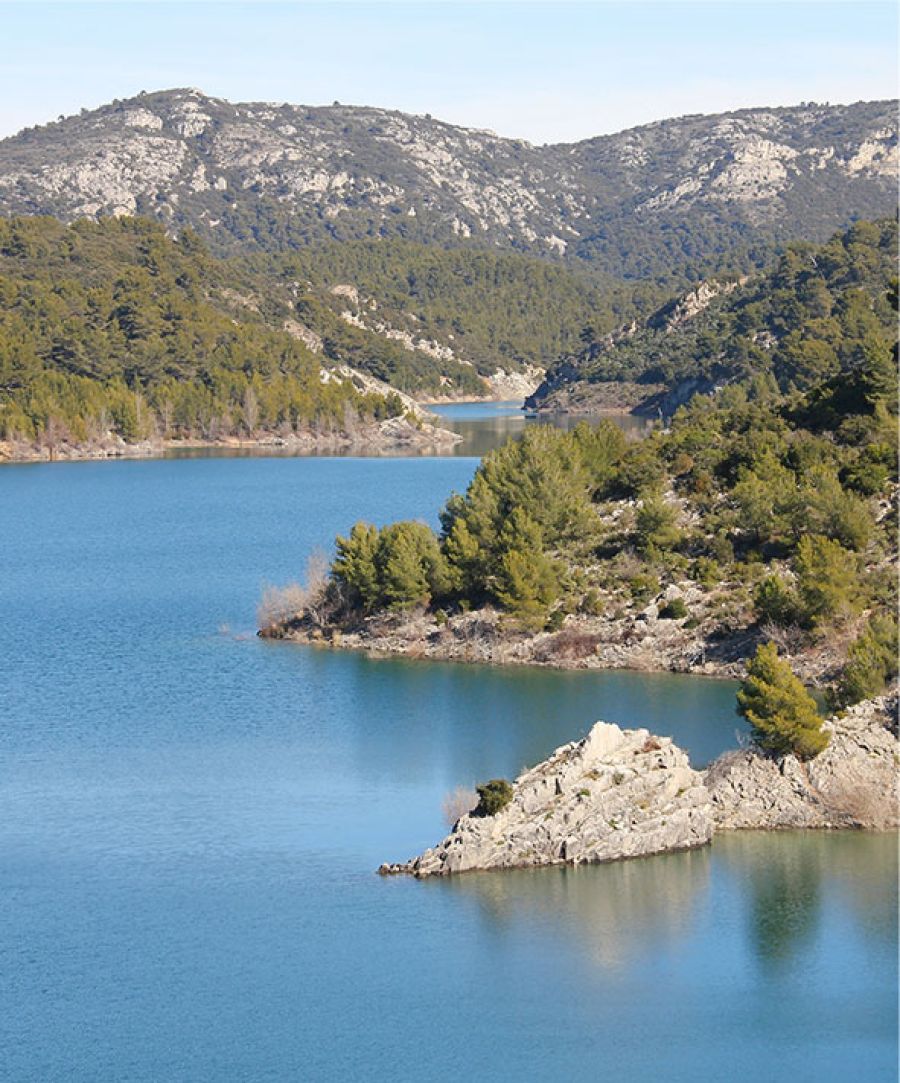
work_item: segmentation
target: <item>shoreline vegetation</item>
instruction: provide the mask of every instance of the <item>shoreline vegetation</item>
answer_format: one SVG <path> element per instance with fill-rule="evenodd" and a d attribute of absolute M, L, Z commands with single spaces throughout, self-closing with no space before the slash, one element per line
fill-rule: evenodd
<path fill-rule="evenodd" d="M 203 438 L 199 437 L 169 438 L 155 436 L 139 441 L 129 442 L 111 434 L 88 442 L 73 443 L 63 439 L 56 443 L 0 440 L 0 465 L 35 463 L 161 458 L 171 452 L 201 449 L 274 451 L 287 454 L 342 453 L 356 451 L 364 454 L 437 450 L 445 453 L 463 439 L 460 435 L 432 423 L 405 416 L 367 424 L 354 425 L 351 430 L 281 431 Z"/>

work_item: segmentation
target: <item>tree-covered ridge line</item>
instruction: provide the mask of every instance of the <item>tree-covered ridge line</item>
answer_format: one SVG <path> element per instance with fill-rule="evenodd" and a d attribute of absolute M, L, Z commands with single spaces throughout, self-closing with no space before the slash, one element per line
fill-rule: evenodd
<path fill-rule="evenodd" d="M 691 392 L 742 381 L 759 374 L 771 375 L 782 391 L 805 390 L 859 365 L 864 353 L 884 354 L 895 328 L 895 313 L 889 299 L 889 288 L 896 275 L 897 219 L 859 222 L 822 245 L 792 244 L 769 272 L 744 281 L 723 279 L 709 287 L 704 305 L 694 297 L 672 299 L 641 324 L 616 335 L 593 334 L 579 352 L 560 358 L 548 371 L 545 381 L 529 402 L 540 409 L 590 409 L 628 388 L 639 410 L 668 412 Z"/>
<path fill-rule="evenodd" d="M 482 376 L 498 369 L 513 371 L 547 360 L 588 318 L 614 324 L 654 294 L 652 288 L 592 281 L 526 257 L 488 253 L 443 253 L 401 242 L 324 247 L 290 257 L 219 260 L 188 230 L 174 239 L 149 220 L 122 218 L 65 225 L 48 218 L 0 219 L 0 437 L 29 441 L 68 438 L 80 443 L 108 432 L 129 442 L 157 433 L 204 438 L 261 430 L 336 429 L 358 414 L 365 420 L 403 413 L 399 404 L 338 379 L 321 387 L 320 369 L 353 368 L 414 397 L 483 396 L 491 392 Z M 348 308 L 362 311 L 361 324 L 383 324 L 381 331 L 347 322 Z"/>
<path fill-rule="evenodd" d="M 696 399 L 677 413 L 670 427 L 630 446 L 613 424 L 581 425 L 568 434 L 539 425 L 485 457 L 466 493 L 448 499 L 437 535 L 422 523 L 397 523 L 380 529 L 362 523 L 336 542 L 337 555 L 314 608 L 276 615 L 270 634 L 328 635 L 335 630 L 363 643 L 417 629 L 416 649 L 458 658 L 458 639 L 472 633 L 472 612 L 495 634 L 528 642 L 517 659 L 591 663 L 609 657 L 614 642 L 621 660 L 641 656 L 633 637 L 663 638 L 677 626 L 672 648 L 690 645 L 700 663 L 717 658 L 735 663 L 760 641 L 772 640 L 812 677 L 831 684 L 837 701 L 848 702 L 877 693 L 896 670 L 896 562 L 897 420 L 896 341 L 878 338 L 878 347 L 853 353 L 847 367 L 804 391 L 781 391 L 771 373 Z M 499 624 L 483 615 L 500 612 Z"/>

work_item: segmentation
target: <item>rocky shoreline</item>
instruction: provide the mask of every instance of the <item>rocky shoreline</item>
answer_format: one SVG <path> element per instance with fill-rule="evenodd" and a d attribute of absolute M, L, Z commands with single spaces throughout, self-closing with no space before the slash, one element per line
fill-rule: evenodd
<path fill-rule="evenodd" d="M 692 769 L 687 755 L 668 738 L 652 736 L 646 729 L 624 730 L 613 724 L 598 721 L 584 739 L 560 747 L 545 761 L 521 775 L 513 782 L 510 801 L 493 815 L 463 814 L 442 842 L 407 862 L 382 864 L 381 875 L 446 876 L 468 871 L 604 862 L 695 848 L 709 844 L 718 831 L 807 828 L 888 830 L 897 828 L 900 749 L 897 733 L 897 695 L 862 702 L 822 724 L 831 736 L 828 747 L 814 760 L 804 764 L 791 755 L 776 758 L 751 747 L 724 754 L 704 771 Z"/>
<path fill-rule="evenodd" d="M 225 437 L 213 439 L 173 439 L 153 438 L 137 442 L 128 442 L 118 437 L 86 443 L 61 442 L 52 448 L 25 442 L 0 441 L 0 464 L 97 460 L 160 458 L 171 452 L 205 449 L 270 451 L 287 454 L 339 453 L 384 454 L 406 451 L 437 451 L 444 454 L 463 439 L 460 435 L 426 421 L 412 421 L 406 418 L 392 418 L 349 433 L 265 433 L 249 437 Z"/>
<path fill-rule="evenodd" d="M 524 631 L 491 606 L 442 618 L 433 612 L 381 613 L 346 624 L 319 624 L 308 612 L 259 631 L 262 637 L 366 652 L 375 655 L 481 664 L 542 666 L 570 670 L 626 669 L 645 672 L 672 672 L 736 679 L 745 675 L 745 660 L 766 637 L 748 614 L 738 613 L 730 620 L 722 620 L 722 597 L 702 590 L 692 583 L 669 586 L 655 601 L 596 616 L 570 615 L 559 630 Z M 821 686 L 836 678 L 845 659 L 844 644 L 791 646 L 781 652 L 804 681 Z M 666 605 L 677 599 L 684 601 L 694 616 L 674 619 L 662 616 Z"/>

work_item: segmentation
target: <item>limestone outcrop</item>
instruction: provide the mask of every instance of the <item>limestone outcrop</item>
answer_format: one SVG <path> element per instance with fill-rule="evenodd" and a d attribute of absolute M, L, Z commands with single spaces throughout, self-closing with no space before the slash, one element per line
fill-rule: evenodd
<path fill-rule="evenodd" d="M 860 827 L 880 830 L 900 825 L 898 801 L 898 743 L 896 735 L 897 699 L 895 695 L 865 701 L 823 723 L 831 735 L 828 747 L 814 759 L 804 764 L 792 755 L 774 758 L 751 748 L 728 753 L 715 762 L 705 774 L 717 830 Z"/>
<path fill-rule="evenodd" d="M 897 734 L 897 693 L 858 704 L 823 723 L 831 736 L 828 748 L 807 764 L 791 756 L 777 758 L 749 748 L 727 753 L 702 773 L 691 768 L 687 755 L 668 738 L 654 737 L 646 729 L 624 730 L 613 724 L 598 721 L 584 739 L 559 747 L 548 759 L 515 779 L 511 801 L 493 815 L 464 814 L 439 844 L 405 863 L 384 863 L 378 871 L 384 875 L 406 873 L 421 878 L 479 870 L 604 862 L 698 847 L 711 842 L 714 832 L 745 829 L 858 828 L 881 830 L 899 827 L 900 744 Z"/>
<path fill-rule="evenodd" d="M 542 763 L 521 775 L 514 783 L 512 801 L 493 816 L 464 815 L 441 843 L 406 864 L 382 865 L 382 874 L 410 873 L 418 877 L 455 874 L 469 870 L 603 862 L 702 846 L 710 841 L 713 830 L 712 812 L 701 774 L 691 768 L 686 754 L 667 738 L 654 738 L 646 729 L 624 730 L 613 724 L 598 722 L 583 740 L 562 746 Z"/>

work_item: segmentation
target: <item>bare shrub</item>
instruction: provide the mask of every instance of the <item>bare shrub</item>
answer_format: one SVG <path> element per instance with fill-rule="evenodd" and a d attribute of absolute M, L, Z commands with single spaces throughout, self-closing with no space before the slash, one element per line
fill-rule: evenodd
<path fill-rule="evenodd" d="M 545 660 L 551 660 L 573 662 L 585 659 L 595 654 L 600 637 L 596 634 L 574 628 L 564 628 L 545 644 L 541 653 Z"/>
<path fill-rule="evenodd" d="M 265 631 L 270 630 L 300 615 L 306 610 L 307 589 L 295 581 L 284 586 L 265 586 L 260 603 L 257 608 L 257 620 L 259 628 Z"/>
<path fill-rule="evenodd" d="M 326 554 L 320 549 L 315 549 L 307 560 L 305 584 L 293 582 L 281 587 L 265 586 L 257 611 L 258 626 L 264 630 L 269 630 L 292 619 L 304 616 L 319 625 L 323 624 L 328 598 L 329 572 L 330 565 Z"/>
<path fill-rule="evenodd" d="M 316 548 L 308 558 L 306 569 L 305 584 L 307 595 L 305 606 L 310 616 L 317 624 L 323 623 L 328 594 L 330 563 L 326 553 L 321 549 Z"/>
<path fill-rule="evenodd" d="M 479 804 L 479 798 L 474 790 L 461 786 L 445 795 L 442 804 L 442 811 L 445 821 L 449 826 L 453 826 L 460 818 L 473 810 Z"/>
<path fill-rule="evenodd" d="M 761 627 L 761 631 L 766 640 L 774 642 L 782 655 L 793 656 L 800 652 L 808 642 L 808 636 L 805 630 L 796 623 L 783 626 L 777 624 L 773 621 L 767 621 Z"/>

